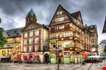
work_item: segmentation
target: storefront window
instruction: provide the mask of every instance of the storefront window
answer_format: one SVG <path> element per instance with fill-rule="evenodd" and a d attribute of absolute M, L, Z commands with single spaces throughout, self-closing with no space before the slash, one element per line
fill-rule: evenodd
<path fill-rule="evenodd" d="M 69 48 L 71 46 L 67 44 L 63 46 L 65 47 L 63 48 Z"/>
<path fill-rule="evenodd" d="M 70 41 L 65 41 L 67 42 L 64 42 L 63 46 L 65 47 L 63 48 L 67 48 L 71 47 Z"/>
<path fill-rule="evenodd" d="M 2 55 L 5 56 L 6 54 L 6 53 L 3 49 L 2 51 Z"/>
<path fill-rule="evenodd" d="M 50 61 L 53 65 L 54 64 L 57 62 L 56 57 L 55 53 L 54 55 L 53 53 L 50 57 Z"/>

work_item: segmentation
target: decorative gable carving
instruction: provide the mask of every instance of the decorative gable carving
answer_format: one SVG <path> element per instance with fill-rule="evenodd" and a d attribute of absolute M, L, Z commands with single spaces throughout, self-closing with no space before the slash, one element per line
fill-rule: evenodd
<path fill-rule="evenodd" d="M 52 25 L 64 23 L 68 21 L 70 21 L 69 15 L 71 15 L 60 5 L 59 5 L 50 23 L 50 25 Z"/>

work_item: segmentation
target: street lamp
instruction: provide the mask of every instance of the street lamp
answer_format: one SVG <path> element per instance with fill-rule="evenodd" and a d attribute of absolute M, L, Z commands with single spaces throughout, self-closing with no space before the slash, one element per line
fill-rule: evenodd
<path fill-rule="evenodd" d="M 61 52 L 61 49 L 58 47 L 56 47 L 56 51 L 57 61 L 58 67 L 57 65 L 57 70 L 59 70 L 59 52 Z"/>
<path fill-rule="evenodd" d="M 59 70 L 59 52 L 61 52 L 61 47 L 60 49 L 58 45 L 58 48 L 55 44 L 53 47 L 55 48 L 56 53 L 57 65 L 58 63 L 57 68 L 57 70 Z"/>

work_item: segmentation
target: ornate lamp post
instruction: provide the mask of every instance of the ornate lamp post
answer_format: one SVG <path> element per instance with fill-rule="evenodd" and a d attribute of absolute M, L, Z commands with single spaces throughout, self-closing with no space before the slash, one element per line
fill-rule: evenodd
<path fill-rule="evenodd" d="M 59 54 L 61 51 L 62 50 L 58 47 L 56 47 L 56 51 L 57 61 L 58 67 L 57 65 L 57 70 L 59 70 Z"/>

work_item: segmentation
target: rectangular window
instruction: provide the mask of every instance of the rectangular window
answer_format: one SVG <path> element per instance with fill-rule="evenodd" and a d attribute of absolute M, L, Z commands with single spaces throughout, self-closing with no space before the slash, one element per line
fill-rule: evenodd
<path fill-rule="evenodd" d="M 32 52 L 32 46 L 29 46 L 29 52 Z"/>
<path fill-rule="evenodd" d="M 39 45 L 35 45 L 34 49 L 35 47 L 35 51 L 38 51 L 39 49 Z"/>
<path fill-rule="evenodd" d="M 27 45 L 27 39 L 24 39 L 24 45 Z"/>
<path fill-rule="evenodd" d="M 64 32 L 64 37 L 66 37 L 70 36 L 70 32 Z"/>
<path fill-rule="evenodd" d="M 29 38 L 29 43 L 30 45 L 33 44 L 33 38 Z"/>
<path fill-rule="evenodd" d="M 30 33 L 29 36 L 32 37 L 33 35 L 33 30 L 32 30 L 28 33 Z"/>
<path fill-rule="evenodd" d="M 23 51 L 26 52 L 27 52 L 27 46 L 24 46 Z"/>
<path fill-rule="evenodd" d="M 35 38 L 35 44 L 38 44 L 39 42 L 39 37 Z"/>
<path fill-rule="evenodd" d="M 24 34 L 25 39 L 26 38 L 28 37 L 28 33 L 26 31 Z"/>
<path fill-rule="evenodd" d="M 63 12 L 62 11 L 58 11 L 57 14 L 57 15 L 61 15 Z"/>
<path fill-rule="evenodd" d="M 59 25 L 59 29 L 64 29 L 64 25 L 60 26 Z"/>
<path fill-rule="evenodd" d="M 36 31 L 35 32 L 35 36 L 39 36 L 39 30 L 38 30 Z"/>

